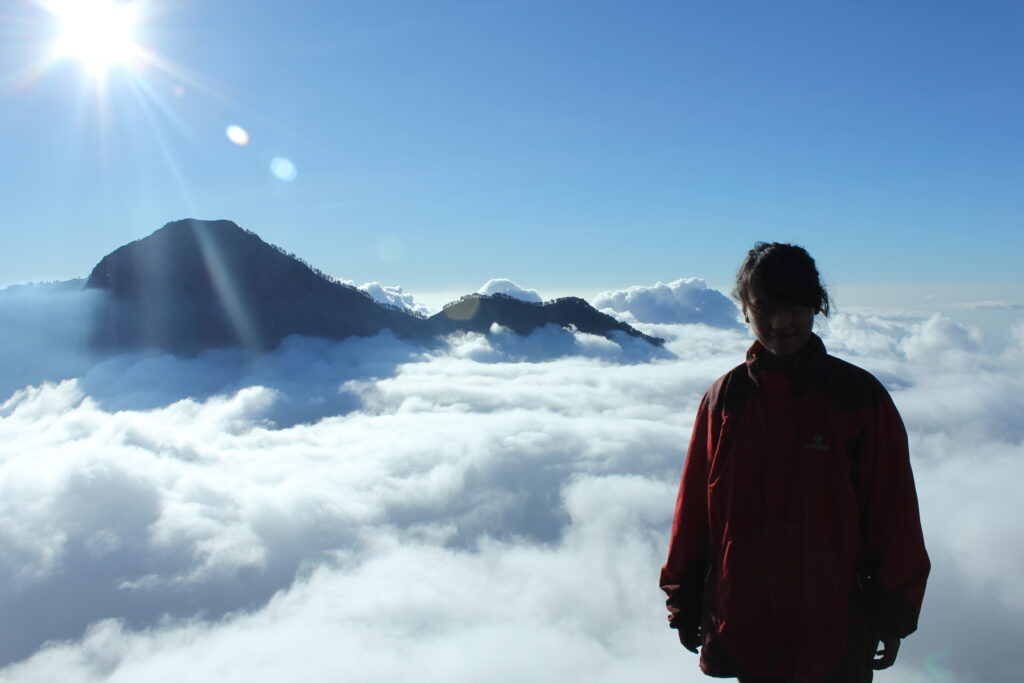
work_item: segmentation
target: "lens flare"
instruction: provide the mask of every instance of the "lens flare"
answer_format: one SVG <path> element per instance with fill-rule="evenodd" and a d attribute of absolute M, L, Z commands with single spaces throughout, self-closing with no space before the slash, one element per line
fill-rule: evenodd
<path fill-rule="evenodd" d="M 226 135 L 229 140 L 236 145 L 241 146 L 245 146 L 249 144 L 250 140 L 250 135 L 245 129 L 237 125 L 229 125 L 226 130 Z"/>
<path fill-rule="evenodd" d="M 443 310 L 444 315 L 453 320 L 463 321 L 472 319 L 478 311 L 480 305 L 480 301 L 479 297 L 472 296 L 463 298 L 446 306 Z"/>
<path fill-rule="evenodd" d="M 273 159 L 270 165 L 270 170 L 273 175 L 283 182 L 290 182 L 294 181 L 297 175 L 297 169 L 293 162 L 286 158 L 282 157 L 278 157 Z"/>

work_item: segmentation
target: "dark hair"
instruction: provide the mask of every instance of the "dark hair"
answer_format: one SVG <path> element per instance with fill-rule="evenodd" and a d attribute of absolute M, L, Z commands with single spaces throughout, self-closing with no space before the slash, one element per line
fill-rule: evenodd
<path fill-rule="evenodd" d="M 748 253 L 746 259 L 737 272 L 736 283 L 732 295 L 743 304 L 749 304 L 751 284 L 756 282 L 765 292 L 771 300 L 782 303 L 810 306 L 818 313 L 828 316 L 830 307 L 828 294 L 820 279 L 814 260 L 803 247 L 786 243 L 772 243 L 758 242 Z"/>

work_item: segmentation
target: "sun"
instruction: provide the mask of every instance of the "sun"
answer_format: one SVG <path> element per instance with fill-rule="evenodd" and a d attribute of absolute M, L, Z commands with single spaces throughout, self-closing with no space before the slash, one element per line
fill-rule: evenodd
<path fill-rule="evenodd" d="M 59 59 L 78 59 L 93 75 L 101 75 L 115 65 L 128 65 L 141 55 L 141 48 L 134 38 L 138 19 L 138 8 L 136 4 L 119 3 L 112 0 L 53 0 L 46 5 L 59 24 L 58 34 L 53 47 L 55 57 Z"/>

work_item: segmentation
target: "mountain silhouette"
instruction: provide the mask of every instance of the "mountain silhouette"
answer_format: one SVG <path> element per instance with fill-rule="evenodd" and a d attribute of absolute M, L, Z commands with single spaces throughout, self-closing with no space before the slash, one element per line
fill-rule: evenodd
<path fill-rule="evenodd" d="M 454 302 L 447 304 L 441 312 L 428 319 L 438 335 L 460 330 L 468 330 L 485 333 L 496 323 L 523 336 L 546 324 L 556 324 L 565 328 L 573 328 L 581 332 L 608 337 L 615 330 L 659 346 L 663 345 L 663 340 L 643 334 L 630 326 L 596 310 L 581 297 L 565 297 L 542 303 L 526 301 L 504 294 L 497 293 L 491 295 L 469 294 Z"/>
<path fill-rule="evenodd" d="M 487 333 L 495 322 L 523 335 L 548 323 L 606 336 L 617 330 L 660 346 L 663 342 L 595 310 L 584 300 L 572 297 L 536 305 L 501 295 L 468 295 L 444 307 L 443 311 L 429 319 L 376 301 L 361 290 L 335 280 L 229 220 L 207 221 L 188 219 L 171 222 L 145 238 L 126 244 L 104 257 L 91 272 L 84 286 L 110 293 L 97 315 L 91 340 L 96 347 L 107 350 L 158 348 L 189 355 L 208 348 L 242 347 L 257 351 L 272 349 L 291 334 L 340 340 L 352 336 L 373 336 L 387 329 L 399 337 L 425 343 L 439 336 L 466 329 Z"/>

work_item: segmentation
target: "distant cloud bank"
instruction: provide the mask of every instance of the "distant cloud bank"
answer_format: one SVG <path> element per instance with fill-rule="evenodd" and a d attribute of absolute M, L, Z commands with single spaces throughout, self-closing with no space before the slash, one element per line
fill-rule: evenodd
<path fill-rule="evenodd" d="M 992 300 L 986 301 L 969 302 L 954 304 L 960 308 L 975 310 L 1000 310 L 1011 311 L 1024 310 L 1024 303 L 1007 301 Z"/>
<path fill-rule="evenodd" d="M 597 309 L 608 309 L 620 314 L 629 314 L 631 319 L 639 322 L 680 324 L 701 323 L 714 327 L 729 328 L 739 328 L 739 310 L 732 300 L 717 290 L 708 288 L 705 280 L 698 278 L 682 278 L 666 284 L 659 282 L 652 286 L 632 286 L 622 290 L 603 292 L 595 296 L 591 302 Z"/>

